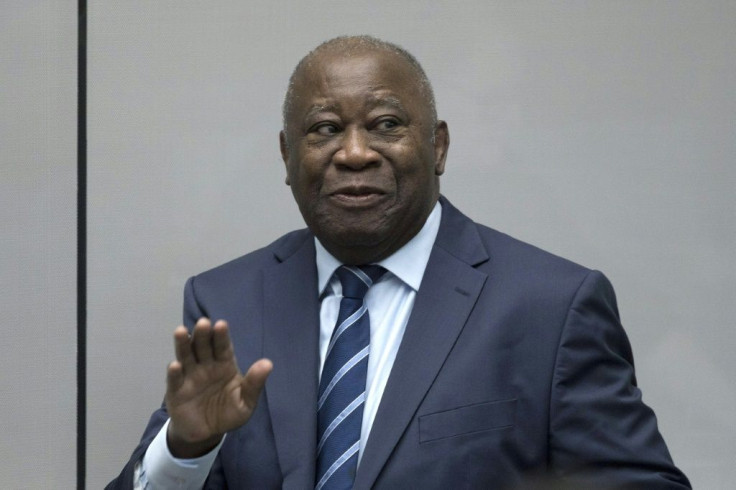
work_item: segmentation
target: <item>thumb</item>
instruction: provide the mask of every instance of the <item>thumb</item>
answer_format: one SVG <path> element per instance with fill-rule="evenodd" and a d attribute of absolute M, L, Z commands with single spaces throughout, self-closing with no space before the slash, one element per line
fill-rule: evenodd
<path fill-rule="evenodd" d="M 254 408 L 267 379 L 273 368 L 272 362 L 268 359 L 261 359 L 252 364 L 241 380 L 241 394 L 244 403 L 252 409 Z"/>

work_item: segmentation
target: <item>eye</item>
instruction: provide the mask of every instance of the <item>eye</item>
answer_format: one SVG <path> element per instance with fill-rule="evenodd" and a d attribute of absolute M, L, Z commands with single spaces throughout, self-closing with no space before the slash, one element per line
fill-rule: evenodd
<path fill-rule="evenodd" d="M 391 130 L 395 128 L 399 125 L 398 121 L 392 118 L 385 118 L 387 119 L 382 119 L 378 121 L 375 125 L 375 129 L 381 131 L 386 131 Z"/>
<path fill-rule="evenodd" d="M 315 132 L 323 136 L 330 136 L 336 134 L 340 129 L 333 123 L 328 122 L 324 122 L 316 125 L 311 128 L 310 132 Z"/>

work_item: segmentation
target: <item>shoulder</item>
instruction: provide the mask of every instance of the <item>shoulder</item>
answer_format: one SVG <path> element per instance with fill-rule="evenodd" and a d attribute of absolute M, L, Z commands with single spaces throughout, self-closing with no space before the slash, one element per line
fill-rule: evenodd
<path fill-rule="evenodd" d="M 488 274 L 490 282 L 501 295 L 512 300 L 517 306 L 539 312 L 543 312 L 549 318 L 557 316 L 560 320 L 568 315 L 569 309 L 585 298 L 596 298 L 609 306 L 612 311 L 617 311 L 615 295 L 612 285 L 604 274 L 482 225 L 476 225 L 480 236 L 488 248 L 490 257 L 489 261 L 478 268 Z"/>
<path fill-rule="evenodd" d="M 480 237 L 489 252 L 490 260 L 490 265 L 499 271 L 508 270 L 531 275 L 537 277 L 542 274 L 584 276 L 591 272 L 591 269 L 566 258 L 560 256 L 496 230 L 480 224 L 474 223 Z"/>
<path fill-rule="evenodd" d="M 303 246 L 313 246 L 313 235 L 306 228 L 287 233 L 268 245 L 189 278 L 191 282 L 195 281 L 199 284 L 234 284 L 248 279 L 258 275 L 263 269 L 283 261 Z"/>
<path fill-rule="evenodd" d="M 435 245 L 460 258 L 497 281 L 501 281 L 509 287 L 516 285 L 526 287 L 535 285 L 557 289 L 564 284 L 571 283 L 579 284 L 593 271 L 586 267 L 518 239 L 472 220 L 450 204 L 447 200 L 443 199 L 443 220 Z"/>

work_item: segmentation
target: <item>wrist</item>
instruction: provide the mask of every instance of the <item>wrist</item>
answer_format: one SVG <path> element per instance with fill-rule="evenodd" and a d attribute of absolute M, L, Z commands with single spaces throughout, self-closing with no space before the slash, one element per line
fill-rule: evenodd
<path fill-rule="evenodd" d="M 216 448 L 222 439 L 224 435 L 214 435 L 206 439 L 199 441 L 191 441 L 177 435 L 175 430 L 172 429 L 172 424 L 170 423 L 167 431 L 166 440 L 169 451 L 174 458 L 183 459 L 191 459 L 203 456 Z"/>

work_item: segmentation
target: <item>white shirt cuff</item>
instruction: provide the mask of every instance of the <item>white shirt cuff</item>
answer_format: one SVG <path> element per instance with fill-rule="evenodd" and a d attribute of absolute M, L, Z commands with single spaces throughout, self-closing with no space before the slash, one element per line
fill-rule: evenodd
<path fill-rule="evenodd" d="M 225 438 L 210 452 L 200 457 L 191 459 L 182 459 L 176 458 L 170 453 L 167 443 L 167 432 L 169 419 L 164 425 L 149 446 L 144 456 L 138 476 L 140 481 L 136 482 L 136 487 L 148 490 L 167 489 L 198 490 L 202 488 Z"/>

